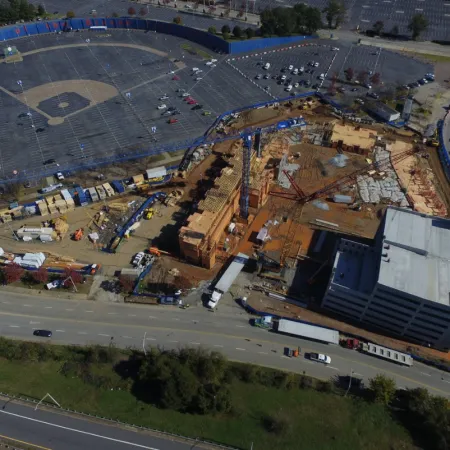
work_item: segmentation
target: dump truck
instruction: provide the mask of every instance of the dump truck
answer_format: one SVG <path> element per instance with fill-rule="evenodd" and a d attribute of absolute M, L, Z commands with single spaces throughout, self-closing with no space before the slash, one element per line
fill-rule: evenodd
<path fill-rule="evenodd" d="M 333 344 L 339 344 L 339 331 L 314 325 L 285 319 L 280 319 L 279 321 L 274 323 L 274 329 L 280 333 L 283 333 L 297 336 L 303 338 Z"/>
<path fill-rule="evenodd" d="M 150 219 L 153 217 L 154 213 L 154 209 L 153 208 L 149 208 L 145 210 L 145 214 L 144 215 L 145 219 L 149 220 Z"/>

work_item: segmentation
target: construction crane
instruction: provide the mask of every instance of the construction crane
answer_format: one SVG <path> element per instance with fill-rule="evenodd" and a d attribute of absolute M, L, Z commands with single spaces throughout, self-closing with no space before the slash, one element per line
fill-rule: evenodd
<path fill-rule="evenodd" d="M 285 172 L 286 175 L 295 191 L 296 192 L 274 191 L 269 191 L 269 195 L 270 195 L 300 202 L 303 204 L 332 193 L 356 181 L 357 177 L 364 174 L 373 169 L 382 170 L 386 165 L 390 164 L 394 165 L 412 155 L 422 151 L 423 149 L 417 146 L 416 148 L 405 151 L 391 157 L 388 157 L 370 164 L 363 168 L 353 172 L 334 182 L 310 194 L 305 194 L 295 181 L 291 175 Z"/>

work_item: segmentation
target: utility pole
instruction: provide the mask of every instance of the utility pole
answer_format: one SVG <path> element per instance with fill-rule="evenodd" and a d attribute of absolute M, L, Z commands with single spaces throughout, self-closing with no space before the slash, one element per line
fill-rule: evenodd
<path fill-rule="evenodd" d="M 351 369 L 350 374 L 349 384 L 346 392 L 344 396 L 345 397 L 346 397 L 351 387 L 352 380 L 353 370 L 354 369 Z"/>

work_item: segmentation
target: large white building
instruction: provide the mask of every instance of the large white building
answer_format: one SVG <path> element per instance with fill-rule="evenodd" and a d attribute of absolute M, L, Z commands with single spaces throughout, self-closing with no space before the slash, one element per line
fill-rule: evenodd
<path fill-rule="evenodd" d="M 391 333 L 411 341 L 445 350 L 450 349 L 450 220 L 426 215 L 395 207 L 389 207 L 376 235 L 374 247 L 343 239 L 339 243 L 329 284 L 321 307 L 355 320 L 382 328 Z"/>

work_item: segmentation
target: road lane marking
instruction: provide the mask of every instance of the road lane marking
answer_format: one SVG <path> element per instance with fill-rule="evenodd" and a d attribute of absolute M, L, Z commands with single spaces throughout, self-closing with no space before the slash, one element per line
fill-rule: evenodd
<path fill-rule="evenodd" d="M 243 325 L 236 325 L 236 327 L 238 327 L 243 328 L 247 326 Z"/>
<path fill-rule="evenodd" d="M 146 340 L 155 341 L 156 341 L 156 338 L 151 338 L 147 337 Z"/>
<path fill-rule="evenodd" d="M 89 310 L 85 310 L 86 313 L 92 313 L 95 311 Z"/>
<path fill-rule="evenodd" d="M 30 321 L 30 324 L 40 324 L 40 322 Z"/>
<path fill-rule="evenodd" d="M 136 317 L 136 315 L 134 314 L 128 314 L 128 317 Z"/>
<path fill-rule="evenodd" d="M 428 373 L 420 372 L 422 374 L 427 376 L 431 376 L 432 375 Z"/>
<path fill-rule="evenodd" d="M 45 450 L 52 450 L 48 448 L 40 446 L 39 445 L 30 443 L 25 441 L 19 440 L 18 439 L 3 435 L 0 435 L 0 438 L 2 438 L 10 441 L 16 443 L 24 444 L 28 446 L 32 446 L 34 448 Z"/>
<path fill-rule="evenodd" d="M 353 375 L 361 376 L 365 376 L 361 374 L 356 372 L 353 372 Z"/>
<path fill-rule="evenodd" d="M 123 338 L 128 339 L 132 339 L 132 337 L 128 336 L 122 336 Z"/>
<path fill-rule="evenodd" d="M 245 351 L 247 350 L 243 348 L 236 348 L 236 350 Z"/>
<path fill-rule="evenodd" d="M 152 316 L 147 316 L 151 319 L 156 319 L 156 317 Z"/>
<path fill-rule="evenodd" d="M 6 301 L 2 301 L 3 304 L 10 304 L 10 302 Z"/>
<path fill-rule="evenodd" d="M 99 336 L 110 337 L 110 335 L 101 333 L 98 334 Z"/>
<path fill-rule="evenodd" d="M 404 14 L 404 11 L 394 11 L 399 14 Z"/>
<path fill-rule="evenodd" d="M 333 369 L 339 371 L 341 370 L 337 368 L 332 366 L 327 366 L 328 368 Z"/>
<path fill-rule="evenodd" d="M 196 345 L 202 345 L 198 342 L 190 342 L 191 344 Z"/>
<path fill-rule="evenodd" d="M 20 328 L 20 326 L 14 325 L 9 325 L 9 327 L 14 328 Z"/>
<path fill-rule="evenodd" d="M 117 313 L 109 312 L 108 315 L 117 315 Z"/>
<path fill-rule="evenodd" d="M 257 353 L 260 354 L 268 355 L 268 353 L 266 352 L 261 352 L 263 351 Z"/>
<path fill-rule="evenodd" d="M 172 318 L 172 320 L 178 321 L 181 319 L 179 318 Z"/>
<path fill-rule="evenodd" d="M 214 347 L 223 348 L 223 345 L 214 345 Z"/>
<path fill-rule="evenodd" d="M 150 447 L 135 443 L 122 440 L 116 439 L 110 437 L 97 434 L 73 428 L 67 427 L 53 423 L 44 421 L 6 411 L 4 410 L 0 410 L 1 413 L 16 417 L 27 420 L 46 425 L 78 433 L 107 440 L 141 448 L 149 450 L 160 450 L 153 447 Z"/>
<path fill-rule="evenodd" d="M 448 396 L 448 391 L 433 386 L 425 383 L 417 379 L 412 378 L 390 370 L 384 369 L 362 361 L 355 360 L 349 357 L 338 355 L 334 356 L 346 362 L 370 368 L 377 371 L 383 370 L 383 373 L 388 374 L 397 378 L 428 388 L 428 389 Z M 177 332 L 198 334 L 206 336 L 222 337 L 229 339 L 241 340 L 247 338 L 247 336 L 242 336 L 229 334 L 219 333 L 208 331 L 184 329 L 176 329 Z M 52 318 L 50 319 L 46 316 L 33 315 L 29 314 L 15 313 L 0 311 L 0 316 L 7 317 L 7 316 L 31 319 L 39 319 L 59 321 L 61 319 Z M 101 326 L 111 326 L 111 323 L 94 320 L 80 320 L 68 318 L 63 318 L 64 321 L 79 325 L 80 323 L 98 327 Z M 147 330 L 149 326 L 135 324 L 131 325 L 127 324 L 115 324 L 123 327 L 127 327 L 131 326 L 137 329 Z M 156 326 L 152 328 L 153 331 L 157 330 L 162 331 L 174 331 L 174 328 Z M 269 345 L 275 345 L 272 340 L 259 339 L 259 343 L 265 343 Z M 304 347 L 304 352 L 313 351 L 315 350 Z M 265 364 L 263 365 L 267 367 L 277 368 L 278 367 Z M 156 341 L 156 338 L 147 338 L 147 340 Z"/>
<path fill-rule="evenodd" d="M 28 307 L 32 307 L 32 305 L 26 304 L 25 304 L 22 306 Z"/>
<path fill-rule="evenodd" d="M 174 340 L 170 340 L 168 342 L 173 343 L 177 343 L 180 341 Z"/>
<path fill-rule="evenodd" d="M 51 306 L 48 306 L 44 307 L 44 309 L 52 309 L 52 307 Z"/>
<path fill-rule="evenodd" d="M 66 331 L 64 330 L 54 330 L 57 332 L 62 332 L 62 333 Z"/>
<path fill-rule="evenodd" d="M 64 309 L 67 311 L 75 311 L 72 309 Z"/>

